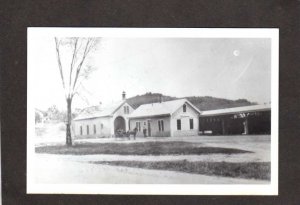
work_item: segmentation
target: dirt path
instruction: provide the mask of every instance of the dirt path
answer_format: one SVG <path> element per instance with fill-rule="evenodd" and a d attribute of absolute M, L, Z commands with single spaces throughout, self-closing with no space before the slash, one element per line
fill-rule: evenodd
<path fill-rule="evenodd" d="M 270 160 L 268 156 L 259 156 L 255 153 L 249 153 L 244 154 L 220 154 L 198 155 L 170 155 L 152 156 L 148 156 L 126 155 L 107 155 L 103 154 L 89 155 L 60 155 L 60 158 L 65 160 L 77 162 L 82 162 L 105 161 L 120 161 L 118 160 L 125 161 L 161 161 L 180 160 L 197 161 L 220 162 L 269 162 Z M 39 154 L 42 155 L 49 155 L 51 158 L 51 154 Z"/>
<path fill-rule="evenodd" d="M 74 161 L 59 155 L 36 154 L 35 163 L 35 183 L 56 184 L 100 184 L 158 184 L 156 183 L 165 184 L 261 184 L 268 183 L 267 181 L 240 179 L 225 177 L 208 176 L 204 175 L 181 173 L 180 172 L 151 170 L 123 167 L 119 167 L 104 165 L 99 165 L 88 163 L 81 161 Z"/>
<path fill-rule="evenodd" d="M 137 156 L 131 155 L 127 156 L 115 155 L 83 155 L 79 156 L 71 155 L 63 155 L 35 154 L 36 158 L 35 165 L 35 179 L 37 183 L 44 183 L 49 184 L 64 183 L 107 184 L 153 184 L 157 183 L 166 184 L 179 184 L 183 183 L 188 184 L 245 184 L 268 183 L 267 181 L 252 180 L 210 176 L 194 174 L 190 174 L 171 171 L 163 171 L 111 166 L 88 163 L 88 162 L 99 161 L 127 160 L 148 161 L 179 160 L 219 162 L 223 161 L 228 162 L 270 162 L 270 147 L 271 135 L 243 135 L 241 136 L 200 136 L 188 137 L 166 138 L 139 138 L 135 141 L 131 140 L 116 140 L 111 138 L 101 139 L 96 139 L 76 140 L 75 143 L 105 143 L 109 142 L 122 143 L 129 143 L 138 142 L 142 143 L 146 141 L 183 141 L 195 143 L 196 146 L 210 146 L 241 149 L 254 152 L 253 153 L 229 155 L 223 154 L 199 155 L 161 156 Z M 36 144 L 64 144 L 64 138 L 60 136 L 59 140 L 51 142 L 54 138 L 42 140 Z"/>

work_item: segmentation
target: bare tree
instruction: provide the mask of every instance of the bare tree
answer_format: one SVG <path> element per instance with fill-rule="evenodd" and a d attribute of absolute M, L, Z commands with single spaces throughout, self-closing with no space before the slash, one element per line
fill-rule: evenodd
<path fill-rule="evenodd" d="M 71 131 L 72 111 L 72 104 L 73 98 L 78 92 L 79 88 L 82 84 L 82 81 L 87 78 L 94 69 L 94 68 L 86 63 L 87 60 L 90 53 L 96 49 L 96 46 L 99 42 L 100 38 L 77 38 L 79 37 L 71 38 L 61 38 L 59 39 L 55 37 L 56 52 L 57 56 L 58 66 L 63 88 L 65 93 L 65 97 L 67 104 L 67 111 L 66 134 L 66 144 L 71 147 L 72 143 Z"/>

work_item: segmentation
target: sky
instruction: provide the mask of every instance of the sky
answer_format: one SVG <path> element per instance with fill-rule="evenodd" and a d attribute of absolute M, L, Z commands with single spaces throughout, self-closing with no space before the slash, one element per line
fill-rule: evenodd
<path fill-rule="evenodd" d="M 74 97 L 73 108 L 80 108 L 100 104 L 107 104 L 121 100 L 121 94 L 124 90 L 128 97 L 139 95 L 150 92 L 178 97 L 193 96 L 210 96 L 235 100 L 243 98 L 253 102 L 262 103 L 269 103 L 271 99 L 271 40 L 266 38 L 161 38 L 101 38 L 96 49 L 85 62 L 96 69 L 83 84 L 85 88 L 80 91 L 80 96 Z M 40 36 L 29 43 L 31 64 L 30 69 L 33 74 L 33 82 L 34 86 L 33 95 L 36 108 L 44 110 L 54 104 L 60 109 L 67 109 L 56 57 L 54 37 Z M 68 57 L 62 60 L 68 61 Z"/>

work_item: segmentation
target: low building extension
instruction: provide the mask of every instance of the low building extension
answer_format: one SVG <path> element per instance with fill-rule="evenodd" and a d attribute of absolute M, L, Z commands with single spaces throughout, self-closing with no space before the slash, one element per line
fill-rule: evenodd
<path fill-rule="evenodd" d="M 200 129 L 199 130 L 201 134 L 210 133 L 215 135 L 250 134 L 271 134 L 271 104 L 264 104 L 262 105 L 256 105 L 239 107 L 222 109 L 216 110 L 203 111 L 200 116 L 199 125 Z"/>

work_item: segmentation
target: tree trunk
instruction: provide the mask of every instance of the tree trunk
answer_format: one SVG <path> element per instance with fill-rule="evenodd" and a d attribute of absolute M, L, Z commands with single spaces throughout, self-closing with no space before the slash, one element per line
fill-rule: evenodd
<path fill-rule="evenodd" d="M 72 113 L 71 108 L 72 100 L 71 98 L 67 98 L 67 116 L 66 131 L 66 145 L 68 146 L 72 146 L 71 130 Z"/>

